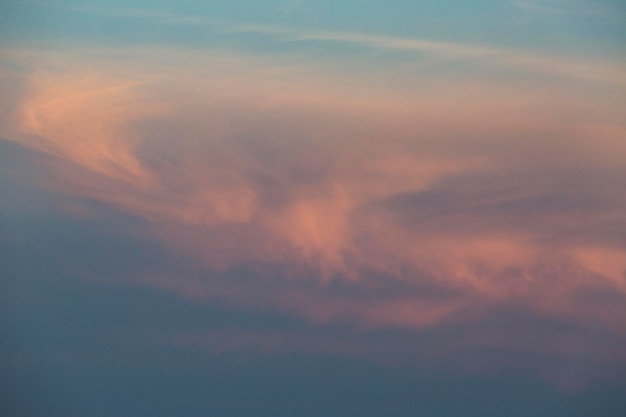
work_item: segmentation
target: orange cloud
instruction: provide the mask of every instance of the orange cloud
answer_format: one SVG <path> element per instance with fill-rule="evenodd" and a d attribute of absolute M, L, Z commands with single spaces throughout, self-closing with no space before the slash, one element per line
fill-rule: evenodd
<path fill-rule="evenodd" d="M 427 73 L 421 93 L 408 92 L 392 83 L 371 84 L 367 77 L 353 79 L 342 73 L 311 74 L 300 67 L 259 62 L 241 69 L 241 60 L 254 58 L 231 57 L 213 66 L 200 58 L 187 55 L 186 60 L 205 63 L 205 77 L 184 68 L 151 67 L 151 61 L 113 62 L 99 70 L 90 67 L 59 71 L 39 70 L 30 79 L 30 92 L 21 99 L 3 136 L 54 157 L 54 187 L 64 193 L 94 199 L 148 221 L 150 236 L 208 271 L 225 270 L 239 266 L 273 270 L 269 285 L 251 295 L 249 286 L 205 277 L 147 278 L 147 282 L 199 299 L 219 298 L 231 304 L 281 310 L 318 322 L 340 321 L 366 327 L 400 327 L 420 329 L 481 317 L 504 303 L 521 305 L 538 315 L 580 322 L 591 322 L 619 331 L 626 329 L 626 307 L 618 301 L 626 296 L 626 256 L 624 196 L 626 150 L 620 140 L 625 130 L 603 92 L 585 97 L 567 89 L 529 90 L 526 84 L 488 82 L 473 74 L 454 79 Z M 611 292 L 617 301 L 607 305 L 589 301 L 579 304 L 584 293 Z M 335 284 L 346 285 L 346 294 L 336 296 L 330 288 Z"/>

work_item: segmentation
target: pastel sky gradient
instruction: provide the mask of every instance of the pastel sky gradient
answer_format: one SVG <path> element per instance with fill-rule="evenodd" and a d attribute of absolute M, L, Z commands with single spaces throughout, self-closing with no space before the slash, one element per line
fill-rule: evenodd
<path fill-rule="evenodd" d="M 0 1 L 0 333 L 0 414 L 23 416 L 342 416 L 623 416 L 626 409 L 626 5 L 608 0 L 449 1 L 129 1 Z"/>

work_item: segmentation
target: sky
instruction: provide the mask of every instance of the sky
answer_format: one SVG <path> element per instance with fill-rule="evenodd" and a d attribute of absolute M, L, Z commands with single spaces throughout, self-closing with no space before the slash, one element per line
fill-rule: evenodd
<path fill-rule="evenodd" d="M 0 0 L 0 414 L 13 417 L 262 416 L 624 416 L 626 403 L 626 5 L 611 0 L 344 1 L 54 0 Z"/>

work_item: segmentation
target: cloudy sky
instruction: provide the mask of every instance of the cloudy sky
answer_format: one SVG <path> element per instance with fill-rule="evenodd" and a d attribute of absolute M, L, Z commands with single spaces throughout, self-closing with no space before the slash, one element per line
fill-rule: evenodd
<path fill-rule="evenodd" d="M 15 417 L 258 416 L 623 416 L 626 407 L 626 6 L 614 0 L 347 1 L 313 0 L 158 0 L 0 0 L 0 413 Z"/>

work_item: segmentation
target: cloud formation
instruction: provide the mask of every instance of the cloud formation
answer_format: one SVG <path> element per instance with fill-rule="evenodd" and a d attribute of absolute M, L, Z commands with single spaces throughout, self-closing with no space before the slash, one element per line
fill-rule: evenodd
<path fill-rule="evenodd" d="M 369 33 L 343 30 L 314 30 L 278 24 L 245 24 L 199 15 L 192 15 L 148 9 L 118 8 L 108 8 L 86 5 L 66 4 L 53 1 L 32 0 L 24 3 L 46 8 L 58 9 L 70 12 L 121 19 L 133 19 L 158 25 L 189 27 L 195 28 L 200 27 L 207 29 L 212 36 L 223 36 L 228 37 L 244 34 L 251 34 L 262 37 L 268 37 L 275 43 L 301 43 L 321 42 L 330 45 L 349 46 L 389 52 L 400 52 L 412 54 L 428 54 L 432 58 L 457 64 L 493 67 L 523 74 L 536 74 L 558 78 L 615 85 L 622 89 L 626 84 L 626 72 L 620 59 L 598 61 L 537 51 L 534 52 L 511 47 L 502 47 L 432 39 Z M 516 9 L 539 12 L 601 15 L 610 16 L 610 7 L 590 8 L 588 4 L 566 5 L 557 3 L 551 6 L 537 5 L 531 2 L 515 2 Z"/>
<path fill-rule="evenodd" d="M 103 51 L 88 61 L 34 52 L 48 65 L 37 64 L 22 81 L 27 88 L 19 93 L 3 126 L 2 137 L 50 156 L 50 177 L 41 180 L 59 193 L 101 202 L 146 224 L 146 238 L 154 239 L 198 269 L 198 273 L 172 277 L 149 272 L 133 279 L 198 300 L 216 300 L 241 308 L 264 309 L 297 315 L 318 324 L 342 323 L 360 329 L 428 329 L 487 322 L 507 308 L 518 308 L 534 319 L 602 329 L 623 348 L 626 318 L 626 193 L 626 128 L 617 95 L 598 86 L 567 84 L 538 89 L 543 80 L 504 82 L 483 79 L 469 69 L 461 77 L 426 71 L 418 81 L 411 73 L 381 73 L 374 84 L 367 74 L 350 75 L 328 66 L 317 73 L 291 62 L 213 51 L 159 52 L 160 62 L 148 51 Z M 478 344 L 496 349 L 544 349 L 534 339 L 515 341 L 490 329 Z M 557 355 L 570 348 L 550 338 L 544 350 Z M 612 351 L 604 361 L 623 365 L 626 359 Z M 581 357 L 598 357 L 593 340 Z M 32 55 L 12 52 L 24 64 Z M 339 351 L 349 350 L 352 342 L 340 342 Z"/>

